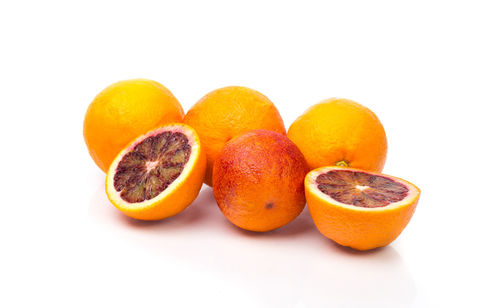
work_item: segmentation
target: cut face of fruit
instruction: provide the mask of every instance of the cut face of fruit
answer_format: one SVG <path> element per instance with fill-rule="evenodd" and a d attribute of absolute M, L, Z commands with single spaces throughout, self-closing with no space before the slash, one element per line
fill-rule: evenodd
<path fill-rule="evenodd" d="M 148 137 L 134 147 L 132 151 L 127 153 L 118 164 L 117 170 L 114 176 L 114 188 L 120 192 L 120 197 L 130 203 L 135 203 L 154 198 L 169 186 L 181 173 L 190 156 L 191 150 L 191 146 L 185 134 L 181 132 L 173 132 L 167 131 L 154 136 Z"/>
<path fill-rule="evenodd" d="M 361 207 L 370 208 L 383 207 L 395 202 L 401 201 L 408 195 L 409 189 L 406 185 L 384 176 L 371 174 L 364 172 L 345 170 L 333 170 L 319 175 L 316 179 L 317 186 L 320 191 L 337 201 L 343 203 Z"/>
<path fill-rule="evenodd" d="M 111 202 L 126 214 L 135 218 L 151 220 L 164 218 L 178 213 L 193 201 L 201 188 L 206 161 L 198 137 L 192 128 L 183 124 L 173 124 L 151 131 L 138 138 L 128 146 L 115 158 L 108 172 L 106 183 L 106 191 Z"/>
<path fill-rule="evenodd" d="M 392 242 L 402 231 L 409 221 L 416 207 L 420 194 L 420 190 L 412 184 L 404 180 L 394 177 L 350 168 L 336 167 L 322 167 L 309 172 L 305 180 L 306 199 L 313 219 L 320 232 L 327 237 L 342 245 L 362 250 L 385 246 Z"/>

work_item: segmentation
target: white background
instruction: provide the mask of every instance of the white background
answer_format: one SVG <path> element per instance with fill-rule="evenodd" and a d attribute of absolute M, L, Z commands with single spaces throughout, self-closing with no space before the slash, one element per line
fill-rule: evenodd
<path fill-rule="evenodd" d="M 179 1 L 175 3 L 164 1 L 83 1 L 78 4 L 67 1 L 1 1 L 0 6 L 0 63 L 1 203 L 0 306 L 7 307 L 388 307 L 499 306 L 499 195 L 500 11 L 493 1 L 302 1 Z M 405 178 L 421 187 L 422 196 L 413 219 L 399 238 L 389 247 L 361 254 L 338 246 L 318 233 L 307 210 L 297 219 L 280 230 L 256 235 L 233 227 L 218 210 L 210 188 L 204 187 L 196 201 L 182 214 L 158 223 L 145 223 L 126 218 L 109 203 L 104 192 L 104 175 L 92 162 L 83 141 L 82 126 L 85 110 L 97 92 L 115 81 L 137 77 L 150 78 L 165 84 L 187 109 L 208 91 L 228 85 L 249 86 L 267 95 L 278 107 L 287 126 L 309 106 L 331 96 L 350 98 L 370 107 L 379 117 L 387 130 L 389 149 L 385 173 Z"/>

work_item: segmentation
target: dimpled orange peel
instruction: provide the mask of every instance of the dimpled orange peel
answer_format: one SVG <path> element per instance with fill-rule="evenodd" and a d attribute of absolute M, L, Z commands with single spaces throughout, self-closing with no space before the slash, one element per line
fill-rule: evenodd
<path fill-rule="evenodd" d="M 214 165 L 213 176 L 213 189 L 215 197 L 220 209 L 227 219 L 237 226 L 246 230 L 263 232 L 272 230 L 283 226 L 291 221 L 300 214 L 305 205 L 304 186 L 304 178 L 308 170 L 307 163 L 297 147 L 284 135 L 276 132 L 264 130 L 256 130 L 248 132 L 233 139 L 224 146 Z"/>
<path fill-rule="evenodd" d="M 132 79 L 118 82 L 107 87 L 97 95 L 89 106 L 85 115 L 83 131 L 85 141 L 91 157 L 100 169 L 107 172 L 111 163 L 118 153 L 132 140 L 154 128 L 174 122 L 182 122 L 184 113 L 180 104 L 171 92 L 158 82 L 146 79 Z"/>
<path fill-rule="evenodd" d="M 343 166 L 378 172 L 382 171 L 385 162 L 387 150 L 387 143 L 385 131 L 377 116 L 369 109 L 351 100 L 336 98 L 332 98 L 323 101 L 311 107 L 292 123 L 288 131 L 287 135 L 299 148 L 304 155 L 311 169 L 326 166 Z"/>
<path fill-rule="evenodd" d="M 224 145 L 231 139 L 251 130 L 260 129 L 264 129 L 286 134 L 286 131 L 281 117 L 275 105 L 265 96 L 257 91 L 249 88 L 238 86 L 231 86 L 212 91 L 199 100 L 187 113 L 183 122 L 193 127 L 199 135 L 207 154 L 207 167 L 205 183 L 212 186 L 212 171 L 214 162 Z"/>

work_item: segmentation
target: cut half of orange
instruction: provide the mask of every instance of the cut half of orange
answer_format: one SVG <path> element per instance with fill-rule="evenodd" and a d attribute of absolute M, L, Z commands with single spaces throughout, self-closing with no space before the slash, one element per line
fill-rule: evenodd
<path fill-rule="evenodd" d="M 111 164 L 106 179 L 106 192 L 109 199 L 114 206 L 130 217 L 143 220 L 158 220 L 172 216 L 182 211 L 195 200 L 202 186 L 206 165 L 206 158 L 198 136 L 192 128 L 184 124 L 172 124 L 155 129 L 137 138 L 121 151 Z"/>
<path fill-rule="evenodd" d="M 410 220 L 415 210 L 421 191 L 414 185 L 404 180 L 391 176 L 356 169 L 340 167 L 322 167 L 309 172 L 305 179 L 305 190 L 307 203 L 314 222 L 319 231 L 325 236 L 341 245 L 350 247 L 359 250 L 367 250 L 388 245 L 398 237 Z"/>

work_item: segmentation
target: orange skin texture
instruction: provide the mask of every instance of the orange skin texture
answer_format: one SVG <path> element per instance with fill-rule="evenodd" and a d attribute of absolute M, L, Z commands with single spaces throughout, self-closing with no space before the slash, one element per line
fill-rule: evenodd
<path fill-rule="evenodd" d="M 107 172 L 111 163 L 116 156 L 126 145 L 137 137 L 154 128 L 173 122 L 182 122 L 184 112 L 179 102 L 169 90 L 159 83 L 151 80 L 143 79 L 135 79 L 117 82 L 109 86 L 99 93 L 89 106 L 85 115 L 83 133 L 91 157 L 100 169 Z"/>
<path fill-rule="evenodd" d="M 308 207 L 314 222 L 319 231 L 326 237 L 344 246 L 350 247 L 354 249 L 364 251 L 388 245 L 396 239 L 408 224 L 416 208 L 420 194 L 420 190 L 412 184 L 406 181 L 399 179 L 415 187 L 418 193 L 410 200 L 406 204 L 396 208 L 378 208 L 374 210 L 355 210 L 338 205 L 332 198 L 332 202 L 327 202 L 310 189 L 314 184 L 309 173 L 306 177 L 305 182 L 305 193 Z"/>
<path fill-rule="evenodd" d="M 284 226 L 300 214 L 305 205 L 305 201 L 303 180 L 308 171 L 307 163 L 297 147 L 285 136 L 279 133 L 263 130 L 255 130 L 242 135 L 228 142 L 223 148 L 220 155 L 215 162 L 213 172 L 213 189 L 215 197 L 220 209 L 227 219 L 237 226 L 246 230 L 262 232 L 271 230 Z"/>
<path fill-rule="evenodd" d="M 187 113 L 184 119 L 184 123 L 190 125 L 197 131 L 206 150 L 207 156 L 207 168 L 205 182 L 207 185 L 212 186 L 212 175 L 213 163 L 221 151 L 223 146 L 231 139 L 251 130 L 260 129 L 264 129 L 286 134 L 286 130 L 282 119 L 275 105 L 264 95 L 252 89 L 238 86 L 231 86 L 212 91 L 199 100 Z"/>
<path fill-rule="evenodd" d="M 198 152 L 190 154 L 195 156 L 192 166 L 186 174 L 182 173 L 173 183 L 177 183 L 176 188 L 163 198 L 151 205 L 146 207 L 129 207 L 123 200 L 113 196 L 114 187 L 113 186 L 113 179 L 116 168 L 121 159 L 137 141 L 145 139 L 145 135 L 141 136 L 132 142 L 117 156 L 108 173 L 106 179 L 106 193 L 111 203 L 124 214 L 135 219 L 152 221 L 164 219 L 170 217 L 179 213 L 189 206 L 196 198 L 202 186 L 205 173 L 206 163 L 206 156 L 198 136 L 194 130 L 186 125 L 177 123 L 165 127 L 179 127 L 183 133 L 188 132 L 193 137 L 189 139 L 191 145 L 198 144 L 200 147 Z"/>
<path fill-rule="evenodd" d="M 288 131 L 287 137 L 296 144 L 304 155 L 311 169 L 327 166 L 341 165 L 342 161 L 346 162 L 348 167 L 363 169 L 363 170 L 381 172 L 384 166 L 387 150 L 387 141 L 385 131 L 377 116 L 369 109 L 351 100 L 335 98 L 331 98 L 323 101 L 313 106 L 293 122 Z"/>

